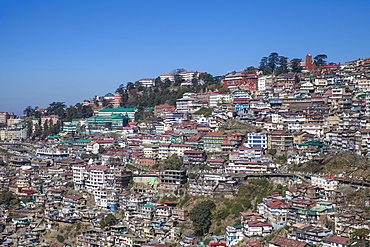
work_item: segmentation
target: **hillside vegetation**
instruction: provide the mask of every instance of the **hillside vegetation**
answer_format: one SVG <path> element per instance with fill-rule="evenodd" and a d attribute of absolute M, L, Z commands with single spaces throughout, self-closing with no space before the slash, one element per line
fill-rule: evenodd
<path fill-rule="evenodd" d="M 264 177 L 259 179 L 254 179 L 249 181 L 245 181 L 239 186 L 239 190 L 233 199 L 225 198 L 222 196 L 212 199 L 215 205 L 207 203 L 207 207 L 201 207 L 205 200 L 210 200 L 210 198 L 191 196 L 185 195 L 176 199 L 183 202 L 183 197 L 187 197 L 186 201 L 183 205 L 183 207 L 194 215 L 196 210 L 201 209 L 203 215 L 209 216 L 210 226 L 208 220 L 204 220 L 204 227 L 210 231 L 206 232 L 203 232 L 198 229 L 202 229 L 203 225 L 199 225 L 198 218 L 193 216 L 195 221 L 195 225 L 193 225 L 191 229 L 187 229 L 186 234 L 193 234 L 202 236 L 213 235 L 221 235 L 225 233 L 226 226 L 240 223 L 240 213 L 249 211 L 256 210 L 258 203 L 261 203 L 263 198 L 274 192 L 276 192 L 283 196 L 287 187 L 280 184 L 276 185 Z M 207 210 L 211 210 L 211 215 L 208 215 Z"/>
<path fill-rule="evenodd" d="M 348 152 L 341 151 L 327 155 L 323 155 L 318 159 L 302 164 L 296 164 L 291 167 L 291 170 L 296 171 L 313 173 L 314 174 L 320 173 L 327 174 L 341 174 L 345 177 L 363 177 L 366 179 L 370 179 L 370 165 L 369 161 L 364 158 Z"/>

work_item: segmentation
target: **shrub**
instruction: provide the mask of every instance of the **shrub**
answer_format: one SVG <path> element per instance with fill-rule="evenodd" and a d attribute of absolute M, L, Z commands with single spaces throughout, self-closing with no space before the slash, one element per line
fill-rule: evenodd
<path fill-rule="evenodd" d="M 56 239 L 61 243 L 64 243 L 65 239 L 64 236 L 60 235 L 57 235 Z"/>

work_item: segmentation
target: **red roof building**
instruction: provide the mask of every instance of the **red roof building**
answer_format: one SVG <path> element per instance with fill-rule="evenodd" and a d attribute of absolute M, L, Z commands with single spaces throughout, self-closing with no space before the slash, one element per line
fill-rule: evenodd
<path fill-rule="evenodd" d="M 277 236 L 275 236 L 269 243 L 268 247 L 307 247 L 309 246 L 307 243 L 296 240 L 291 239 L 283 237 Z"/>
<path fill-rule="evenodd" d="M 258 78 L 256 74 L 250 74 L 243 72 L 239 72 L 233 71 L 225 76 L 222 82 L 226 88 L 243 86 L 243 90 L 250 91 L 256 91 L 257 89 Z"/>
<path fill-rule="evenodd" d="M 328 244 L 330 246 L 339 246 L 343 247 L 350 246 L 353 242 L 352 240 L 346 237 L 339 236 L 331 234 L 329 234 L 323 238 L 323 242 L 324 244 Z"/>

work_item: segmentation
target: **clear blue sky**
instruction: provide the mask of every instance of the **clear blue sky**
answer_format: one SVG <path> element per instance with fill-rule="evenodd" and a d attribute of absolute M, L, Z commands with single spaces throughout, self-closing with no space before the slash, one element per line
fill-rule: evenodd
<path fill-rule="evenodd" d="M 99 94 L 100 96 L 113 91 L 121 84 L 147 77 L 155 77 L 176 68 L 205 71 L 214 75 L 221 75 L 233 70 L 241 70 L 251 65 L 258 66 L 261 57 L 267 56 L 273 51 L 290 58 L 304 58 L 306 53 L 317 54 L 327 54 L 329 62 L 344 62 L 366 57 L 370 57 L 370 0 L 336 0 L 284 1 L 268 0 L 264 1 L 200 0 L 174 1 L 74 0 L 40 0 L 34 1 L 0 0 L 0 111 L 16 112 L 19 116 L 27 105 L 45 107 L 54 101 L 61 101 L 70 106 Z"/>

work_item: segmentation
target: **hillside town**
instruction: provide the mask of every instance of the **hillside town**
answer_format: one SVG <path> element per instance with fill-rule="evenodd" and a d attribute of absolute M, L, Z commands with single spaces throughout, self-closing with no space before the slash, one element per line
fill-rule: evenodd
<path fill-rule="evenodd" d="M 17 116 L 13 113 L 0 112 L 0 183 L 2 192 L 0 198 L 0 242 L 2 246 L 69 246 L 88 247 L 109 246 L 132 247 L 169 247 L 244 246 L 249 247 L 370 246 L 370 174 L 369 170 L 370 144 L 370 58 L 343 63 L 318 64 L 309 53 L 304 61 L 299 61 L 299 71 L 294 71 L 290 62 L 285 73 L 265 75 L 261 69 L 254 68 L 239 72 L 233 71 L 216 78 L 208 85 L 206 72 L 181 70 L 151 78 L 140 79 L 104 96 L 97 96 L 65 110 L 66 106 L 57 102 L 47 108 L 27 108 L 24 116 Z M 132 100 L 156 89 L 159 83 L 174 95 L 184 90 L 176 99 L 144 106 Z M 203 221 L 198 222 L 197 216 L 205 214 Z M 85 117 L 74 118 L 80 110 Z"/>

